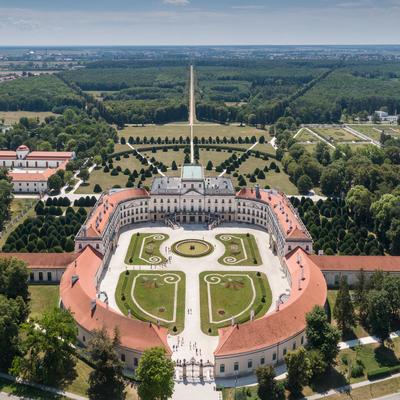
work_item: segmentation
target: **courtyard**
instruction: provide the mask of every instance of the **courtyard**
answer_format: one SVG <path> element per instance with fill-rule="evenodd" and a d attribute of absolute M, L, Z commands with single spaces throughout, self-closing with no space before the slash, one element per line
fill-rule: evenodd
<path fill-rule="evenodd" d="M 273 306 L 282 294 L 288 294 L 290 286 L 278 259 L 269 248 L 269 235 L 264 230 L 251 225 L 234 223 L 224 224 L 209 231 L 202 225 L 185 225 L 175 230 L 160 224 L 147 223 L 138 225 L 121 233 L 118 244 L 101 281 L 100 290 L 106 292 L 110 307 L 125 315 L 164 326 L 169 329 L 168 341 L 173 351 L 173 360 L 213 360 L 213 355 L 218 343 L 218 329 L 235 323 L 242 323 L 254 318 L 261 318 L 274 310 Z M 147 244 L 151 245 L 151 254 L 146 253 Z M 159 260 L 150 259 L 156 256 Z"/>

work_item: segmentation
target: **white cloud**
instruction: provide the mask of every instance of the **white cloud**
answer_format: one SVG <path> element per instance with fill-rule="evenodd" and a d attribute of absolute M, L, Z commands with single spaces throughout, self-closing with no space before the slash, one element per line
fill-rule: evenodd
<path fill-rule="evenodd" d="M 163 3 L 168 4 L 174 5 L 183 6 L 190 4 L 190 1 L 188 0 L 163 0 Z"/>

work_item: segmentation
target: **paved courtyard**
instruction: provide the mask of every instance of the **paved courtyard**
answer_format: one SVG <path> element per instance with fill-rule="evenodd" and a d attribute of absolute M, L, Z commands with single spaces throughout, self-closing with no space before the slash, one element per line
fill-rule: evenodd
<path fill-rule="evenodd" d="M 127 269 L 138 270 L 183 271 L 186 275 L 185 328 L 179 335 L 169 335 L 168 340 L 173 351 L 173 360 L 194 360 L 199 363 L 200 359 L 205 363 L 213 360 L 213 353 L 218 343 L 218 336 L 208 336 L 201 331 L 200 310 L 199 276 L 201 272 L 208 271 L 259 271 L 264 273 L 268 279 L 272 294 L 272 303 L 268 313 L 274 312 L 276 302 L 281 294 L 289 292 L 289 284 L 285 276 L 278 259 L 269 248 L 269 236 L 265 231 L 253 226 L 244 224 L 224 224 L 212 230 L 205 230 L 204 225 L 187 225 L 175 230 L 165 226 L 148 223 L 136 226 L 132 229 L 121 233 L 117 247 L 110 261 L 109 266 L 102 279 L 100 289 L 108 294 L 110 308 L 111 307 L 119 312 L 114 295 L 121 272 Z M 225 249 L 223 244 L 214 237 L 220 233 L 232 234 L 249 233 L 254 235 L 262 260 L 262 264 L 258 266 L 225 266 L 218 263 L 218 259 L 224 254 Z M 165 266 L 153 266 L 149 265 L 135 266 L 124 263 L 125 258 L 132 235 L 137 232 L 146 233 L 158 232 L 167 234 L 170 238 L 162 243 L 160 250 L 162 255 L 171 260 Z M 181 369 L 177 367 L 174 399 L 180 399 L 187 398 L 186 388 L 190 387 L 190 396 L 192 400 L 201 399 L 218 399 L 219 394 L 215 390 L 215 383 L 212 374 L 212 368 L 204 368 L 205 383 L 201 385 L 197 379 L 191 377 L 192 366 L 187 367 L 187 384 L 182 383 Z M 180 239 L 204 239 L 214 246 L 214 251 L 207 256 L 196 258 L 187 258 L 176 255 L 170 250 L 172 245 Z"/>

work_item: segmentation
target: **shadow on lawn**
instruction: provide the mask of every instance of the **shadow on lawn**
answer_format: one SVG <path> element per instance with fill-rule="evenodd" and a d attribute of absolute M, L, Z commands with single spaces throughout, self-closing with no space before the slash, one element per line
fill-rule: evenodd
<path fill-rule="evenodd" d="M 394 351 L 394 350 L 390 347 L 394 345 L 389 342 L 388 346 L 385 346 L 381 344 L 380 346 L 374 349 L 375 357 L 376 361 L 383 367 L 388 367 L 397 365 L 399 362 L 399 360 L 396 355 Z"/>
<path fill-rule="evenodd" d="M 59 395 L 50 393 L 36 389 L 32 387 L 20 384 L 13 383 L 13 382 L 2 379 L 0 379 L 0 392 L 5 391 L 19 397 L 24 398 L 46 400 L 60 400 L 65 398 Z"/>

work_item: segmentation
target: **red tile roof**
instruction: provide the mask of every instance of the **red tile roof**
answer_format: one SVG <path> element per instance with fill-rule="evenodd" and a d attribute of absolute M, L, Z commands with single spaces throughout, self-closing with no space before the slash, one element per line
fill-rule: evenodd
<path fill-rule="evenodd" d="M 361 269 L 368 271 L 382 270 L 388 272 L 400 272 L 400 256 L 346 256 L 310 255 L 309 258 L 323 271 L 357 271 Z"/>
<path fill-rule="evenodd" d="M 12 179 L 12 181 L 19 182 L 47 182 L 48 178 L 61 169 L 66 169 L 67 161 L 62 162 L 57 168 L 47 168 L 46 170 L 39 172 L 35 171 L 27 172 L 17 172 L 9 171 L 8 174 Z"/>
<path fill-rule="evenodd" d="M 60 152 L 40 151 L 31 151 L 26 157 L 27 160 L 43 159 L 54 160 L 68 160 L 72 158 L 74 153 L 70 152 Z"/>
<path fill-rule="evenodd" d="M 312 240 L 302 223 L 299 216 L 297 216 L 289 200 L 283 193 L 273 190 L 264 190 L 260 189 L 260 198 L 257 198 L 255 189 L 242 188 L 237 194 L 236 197 L 240 198 L 257 200 L 269 204 L 271 208 L 278 220 L 285 237 L 289 240 Z"/>
<path fill-rule="evenodd" d="M 325 280 L 320 270 L 312 261 L 304 250 L 298 247 L 286 256 L 285 260 L 291 276 L 291 291 L 289 299 L 281 305 L 279 312 L 274 309 L 263 317 L 259 319 L 232 327 L 219 329 L 219 344 L 215 352 L 215 356 L 225 356 L 260 350 L 274 345 L 298 334 L 304 330 L 306 325 L 305 316 L 316 305 L 322 306 L 326 303 L 327 289 Z M 301 280 L 301 265 L 303 266 L 305 280 Z M 302 259 L 298 265 L 299 256 Z M 299 291 L 299 281 L 301 289 Z"/>
<path fill-rule="evenodd" d="M 130 189 L 125 189 L 103 195 L 95 208 L 90 215 L 86 224 L 86 237 L 96 237 L 101 235 L 107 224 L 110 217 L 118 205 L 120 203 L 129 199 L 142 198 L 149 198 L 149 193 L 145 189 L 139 188 L 134 188 Z"/>
<path fill-rule="evenodd" d="M 16 153 L 15 151 L 1 150 L 0 153 L 0 159 L 4 159 L 3 160 L 7 159 L 13 160 L 17 158 Z"/>
<path fill-rule="evenodd" d="M 0 258 L 9 258 L 13 257 L 18 259 L 24 261 L 29 269 L 66 269 L 69 264 L 70 264 L 78 257 L 79 253 L 0 253 Z"/>
<path fill-rule="evenodd" d="M 167 329 L 163 328 L 125 316 L 115 311 L 106 304 L 96 298 L 96 274 L 102 263 L 102 255 L 88 245 L 71 265 L 67 269 L 63 275 L 60 284 L 60 296 L 64 307 L 72 312 L 75 320 L 83 329 L 90 331 L 104 327 L 111 335 L 116 327 L 118 327 L 121 341 L 121 346 L 129 349 L 133 349 L 141 352 L 152 347 L 161 347 L 165 348 L 168 354 L 172 354 L 167 342 Z M 76 275 L 80 278 L 72 285 L 72 275 Z M 95 307 L 92 311 L 91 301 L 95 301 Z"/>

